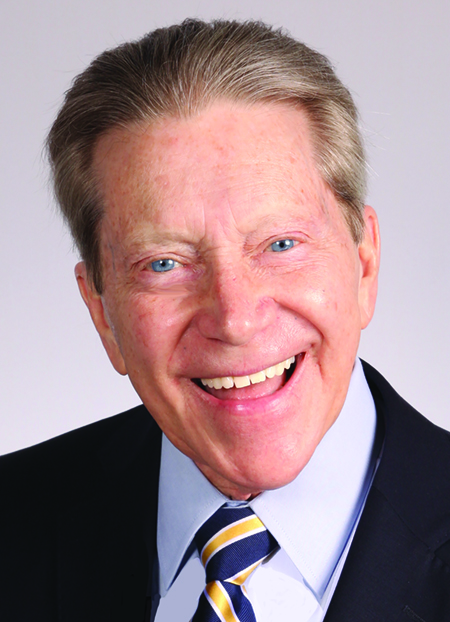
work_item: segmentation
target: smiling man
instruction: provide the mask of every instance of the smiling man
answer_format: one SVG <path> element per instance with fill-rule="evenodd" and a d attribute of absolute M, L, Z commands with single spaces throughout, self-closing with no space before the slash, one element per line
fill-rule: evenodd
<path fill-rule="evenodd" d="M 1 556 L 8 596 L 0 610 L 6 620 L 81 620 L 266 622 L 287 619 L 312 622 L 413 620 L 440 622 L 450 615 L 450 444 L 448 434 L 434 427 L 407 405 L 376 371 L 356 359 L 360 333 L 370 322 L 375 306 L 379 260 L 379 233 L 375 211 L 364 203 L 364 157 L 353 100 L 323 56 L 260 23 L 189 21 L 102 54 L 76 79 L 51 130 L 48 143 L 57 197 L 82 256 L 75 271 L 82 296 L 114 368 L 129 377 L 143 403 L 141 407 L 3 459 L 7 508 L 4 533 L 11 534 Z M 191 585 L 192 596 L 178 597 L 182 585 Z"/>
<path fill-rule="evenodd" d="M 100 242 L 103 282 L 102 294 L 90 286 L 85 264 L 79 264 L 76 271 L 81 290 L 113 365 L 121 374 L 128 374 L 142 400 L 172 443 L 195 462 L 206 478 L 225 494 L 239 500 L 287 484 L 299 474 L 342 409 L 356 355 L 360 331 L 371 319 L 375 298 L 378 257 L 378 234 L 375 213 L 368 207 L 365 211 L 366 224 L 363 242 L 356 246 L 335 196 L 316 170 L 307 117 L 302 111 L 281 103 L 246 104 L 219 101 L 187 118 L 164 118 L 150 125 L 145 121 L 124 129 L 114 129 L 100 139 L 94 153 L 93 164 L 104 207 Z"/>

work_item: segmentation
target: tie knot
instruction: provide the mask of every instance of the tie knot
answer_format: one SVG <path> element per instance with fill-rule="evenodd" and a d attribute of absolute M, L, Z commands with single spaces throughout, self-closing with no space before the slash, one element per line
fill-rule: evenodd
<path fill-rule="evenodd" d="M 231 507 L 223 506 L 200 528 L 195 537 L 195 542 L 199 551 L 201 561 L 205 568 L 207 582 L 216 581 L 227 581 L 241 585 L 256 567 L 274 550 L 277 545 L 276 541 L 267 530 L 265 526 L 249 507 Z"/>

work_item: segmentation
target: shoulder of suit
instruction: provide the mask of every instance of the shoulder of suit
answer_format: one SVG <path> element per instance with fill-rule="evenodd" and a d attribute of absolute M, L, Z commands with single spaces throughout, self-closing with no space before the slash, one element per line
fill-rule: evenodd
<path fill-rule="evenodd" d="M 82 427 L 33 446 L 0 457 L 0 496 L 6 505 L 52 507 L 51 501 L 57 497 L 62 504 L 65 496 L 73 487 L 87 490 L 94 485 L 94 480 L 107 477 L 112 473 L 126 469 L 129 464 L 136 460 L 145 448 L 155 442 L 155 448 L 160 446 L 160 430 L 147 410 L 141 405 L 123 413 Z"/>
<path fill-rule="evenodd" d="M 378 416 L 385 428 L 385 438 L 381 462 L 373 485 L 381 493 L 408 528 L 429 547 L 436 550 L 450 539 L 450 433 L 429 421 L 405 401 L 374 368 L 363 362 L 364 371 L 375 402 Z"/>

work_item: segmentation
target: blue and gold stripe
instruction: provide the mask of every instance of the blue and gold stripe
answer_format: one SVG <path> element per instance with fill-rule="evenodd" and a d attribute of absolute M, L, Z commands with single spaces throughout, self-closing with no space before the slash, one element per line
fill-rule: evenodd
<path fill-rule="evenodd" d="M 195 540 L 201 559 L 206 571 L 206 580 L 207 584 L 191 622 L 256 622 L 253 610 L 244 588 L 245 581 L 277 546 L 276 542 L 260 520 L 248 506 L 230 508 L 224 505 L 197 532 Z"/>

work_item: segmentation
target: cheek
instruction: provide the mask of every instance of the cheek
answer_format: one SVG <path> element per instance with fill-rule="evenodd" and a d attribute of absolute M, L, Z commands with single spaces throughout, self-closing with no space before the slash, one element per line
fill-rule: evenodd
<path fill-rule="evenodd" d="M 354 276 L 354 270 L 348 271 L 327 268 L 323 270 L 316 270 L 313 274 L 300 271 L 290 281 L 289 285 L 279 289 L 278 304 L 294 311 L 297 323 L 304 322 L 313 327 L 326 339 L 339 340 L 348 338 L 348 334 L 354 331 L 359 331 L 359 312 L 357 280 Z"/>
<path fill-rule="evenodd" d="M 144 364 L 156 371 L 161 372 L 170 365 L 175 351 L 188 322 L 184 306 L 179 300 L 167 297 L 152 297 L 145 295 L 138 295 L 119 307 L 117 314 L 119 330 L 119 340 L 121 349 L 126 362 L 132 362 L 136 364 Z"/>
<path fill-rule="evenodd" d="M 154 359 L 154 355 L 159 351 L 164 344 L 163 335 L 168 333 L 162 325 L 160 314 L 158 314 L 156 308 L 143 304 L 139 301 L 132 301 L 128 304 L 123 304 L 116 308 L 115 319 L 114 323 L 116 330 L 120 348 L 127 364 L 132 360 Z"/>

